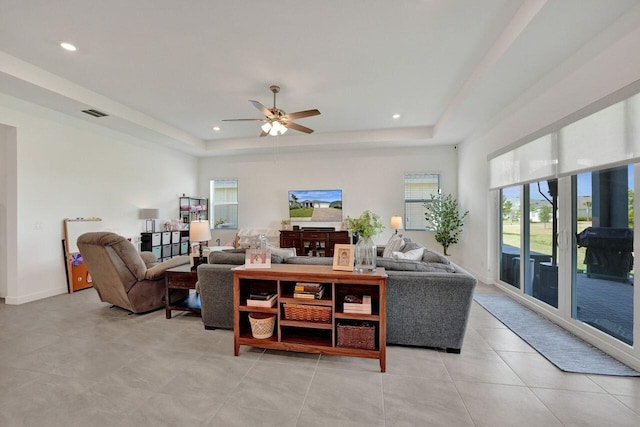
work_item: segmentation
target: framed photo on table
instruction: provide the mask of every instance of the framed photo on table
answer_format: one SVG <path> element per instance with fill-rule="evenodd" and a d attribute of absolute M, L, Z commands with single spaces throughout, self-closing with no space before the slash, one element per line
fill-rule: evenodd
<path fill-rule="evenodd" d="M 354 271 L 354 245 L 346 244 L 334 244 L 333 270 Z"/>
<path fill-rule="evenodd" d="M 271 255 L 270 251 L 266 250 L 258 249 L 247 249 L 245 253 L 245 268 L 249 269 L 270 268 L 271 266 Z"/>

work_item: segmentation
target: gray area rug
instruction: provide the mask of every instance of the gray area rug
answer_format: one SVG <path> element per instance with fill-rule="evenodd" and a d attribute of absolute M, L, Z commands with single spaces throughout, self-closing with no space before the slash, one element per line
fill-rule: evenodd
<path fill-rule="evenodd" d="M 475 294 L 474 299 L 501 322 L 529 344 L 537 351 L 560 369 L 564 371 L 576 373 L 621 376 L 640 376 L 640 372 L 629 367 L 595 347 L 589 344 L 506 295 L 498 294 Z"/>

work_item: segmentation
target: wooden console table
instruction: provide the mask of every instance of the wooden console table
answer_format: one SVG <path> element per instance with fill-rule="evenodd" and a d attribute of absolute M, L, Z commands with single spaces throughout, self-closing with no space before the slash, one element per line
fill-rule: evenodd
<path fill-rule="evenodd" d="M 350 240 L 347 231 L 340 231 L 317 229 L 309 228 L 311 229 L 293 230 L 284 230 L 280 231 L 280 247 L 285 248 L 296 248 L 297 255 L 302 256 L 325 256 L 332 257 L 335 244 L 349 244 Z"/>
<path fill-rule="evenodd" d="M 384 268 L 378 268 L 372 273 L 359 273 L 332 270 L 330 266 L 289 264 L 279 264 L 267 269 L 247 269 L 243 266 L 234 268 L 234 354 L 238 357 L 240 345 L 281 350 L 379 359 L 381 373 L 386 371 L 386 281 L 387 275 Z M 340 346 L 340 326 L 361 327 L 363 322 L 367 322 L 369 331 L 374 326 L 374 346 L 369 349 Z M 286 304 L 291 304 L 322 307 L 331 312 L 327 322 L 318 321 L 294 320 L 287 317 L 285 308 Z M 249 317 L 250 312 L 275 315 L 275 323 L 273 335 L 269 338 L 257 339 L 253 337 Z M 371 295 L 371 314 L 359 313 L 345 313 L 343 309 L 345 295 Z M 325 284 L 325 290 L 321 299 L 302 299 L 293 297 L 295 285 L 300 282 Z M 247 300 L 250 294 L 259 291 L 268 291 L 277 295 L 275 307 L 263 307 L 247 306 Z"/>

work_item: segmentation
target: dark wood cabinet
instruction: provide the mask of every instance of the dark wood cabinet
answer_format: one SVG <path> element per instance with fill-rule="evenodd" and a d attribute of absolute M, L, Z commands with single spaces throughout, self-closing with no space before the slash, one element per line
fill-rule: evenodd
<path fill-rule="evenodd" d="M 284 230 L 280 231 L 280 247 L 285 248 L 296 248 L 297 255 L 302 256 L 333 256 L 334 248 L 335 244 L 349 244 L 350 240 L 347 231 L 339 231 L 324 229 L 315 229 L 305 228 L 300 230 Z"/>

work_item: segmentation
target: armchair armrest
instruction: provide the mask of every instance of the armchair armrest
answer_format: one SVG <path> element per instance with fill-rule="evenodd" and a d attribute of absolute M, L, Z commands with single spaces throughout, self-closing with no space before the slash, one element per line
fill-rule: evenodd
<path fill-rule="evenodd" d="M 146 271 L 145 278 L 149 280 L 154 280 L 159 279 L 163 277 L 166 270 L 175 267 L 185 264 L 188 264 L 190 261 L 188 256 L 178 256 L 166 261 L 156 265 Z"/>
<path fill-rule="evenodd" d="M 144 252 L 140 252 L 140 256 L 148 269 L 152 267 L 158 263 L 157 257 L 154 252 L 146 251 L 142 251 Z"/>

